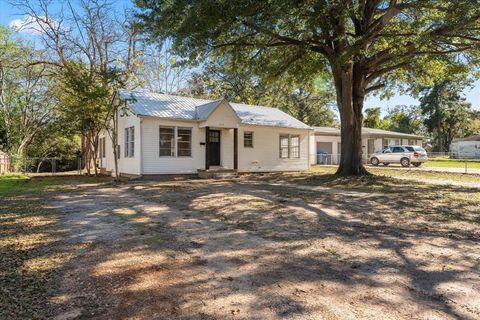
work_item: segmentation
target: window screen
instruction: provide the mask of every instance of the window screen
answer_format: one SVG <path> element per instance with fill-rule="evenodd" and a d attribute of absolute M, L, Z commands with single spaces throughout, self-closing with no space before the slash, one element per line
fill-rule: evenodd
<path fill-rule="evenodd" d="M 290 149 L 289 154 L 290 158 L 299 158 L 300 156 L 300 136 L 298 135 L 292 135 L 294 136 L 290 136 Z"/>
<path fill-rule="evenodd" d="M 289 152 L 289 136 L 287 135 L 280 135 L 280 158 L 288 158 Z"/>
<path fill-rule="evenodd" d="M 134 155 L 134 127 L 128 127 L 130 128 L 125 128 L 125 157 L 133 157 Z"/>
<path fill-rule="evenodd" d="M 244 132 L 244 147 L 252 148 L 253 146 L 253 132 Z"/>
<path fill-rule="evenodd" d="M 280 135 L 280 158 L 299 158 L 300 156 L 300 136 L 298 135 L 290 135 L 284 134 L 286 135 Z"/>
<path fill-rule="evenodd" d="M 175 131 L 173 127 L 160 127 L 160 156 L 175 156 L 175 145 L 174 141 L 175 135 Z"/>
<path fill-rule="evenodd" d="M 192 129 L 190 128 L 178 128 L 177 131 L 177 150 L 178 156 L 191 156 L 192 134 Z"/>

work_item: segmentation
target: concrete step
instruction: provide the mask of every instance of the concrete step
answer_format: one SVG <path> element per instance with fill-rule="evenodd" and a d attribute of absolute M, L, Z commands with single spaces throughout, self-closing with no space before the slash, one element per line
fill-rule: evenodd
<path fill-rule="evenodd" d="M 213 168 L 215 169 L 202 170 L 198 170 L 198 177 L 204 179 L 229 178 L 236 177 L 237 175 L 237 170 L 232 169 L 220 168 Z"/>

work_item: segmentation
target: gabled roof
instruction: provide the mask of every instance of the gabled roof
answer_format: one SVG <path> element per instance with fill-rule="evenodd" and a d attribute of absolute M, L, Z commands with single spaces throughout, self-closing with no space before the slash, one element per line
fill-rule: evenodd
<path fill-rule="evenodd" d="M 423 137 L 418 135 L 402 133 L 398 132 L 385 130 L 381 129 L 372 128 L 368 128 L 362 127 L 362 135 L 366 136 L 377 137 L 385 137 L 400 138 L 423 139 Z M 340 128 L 324 127 L 314 127 L 314 131 L 316 135 L 340 136 Z"/>
<path fill-rule="evenodd" d="M 470 136 L 462 138 L 456 138 L 452 140 L 452 142 L 469 141 L 480 141 L 480 135 L 473 135 L 471 136 Z"/>
<path fill-rule="evenodd" d="M 266 107 L 236 103 L 231 103 L 223 99 L 219 100 L 209 100 L 178 96 L 146 92 L 120 90 L 119 94 L 122 99 L 126 100 L 132 112 L 138 116 L 148 116 L 175 119 L 195 120 L 199 121 L 204 120 L 223 102 L 229 104 L 237 115 L 242 124 L 305 129 L 310 129 L 309 126 L 280 110 L 276 108 Z"/>

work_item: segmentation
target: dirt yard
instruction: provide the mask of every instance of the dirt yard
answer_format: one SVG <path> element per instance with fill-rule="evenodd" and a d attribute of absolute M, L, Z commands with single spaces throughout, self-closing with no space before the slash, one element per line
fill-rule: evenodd
<path fill-rule="evenodd" d="M 119 186 L 101 185 L 57 192 L 49 196 L 50 205 L 59 213 L 63 244 L 75 248 L 63 270 L 52 299 L 57 319 L 374 319 L 480 319 L 480 199 L 477 189 L 421 185 L 409 186 L 393 179 L 349 182 L 314 177 L 277 175 L 253 179 L 249 177 L 233 181 L 138 182 Z"/>
<path fill-rule="evenodd" d="M 208 181 L 204 180 L 133 182 L 117 186 L 105 181 L 85 178 L 38 178 L 27 180 L 8 178 L 0 190 L 0 259 L 0 318 L 11 319 L 381 319 L 480 319 L 480 193 L 476 187 L 432 185 L 384 177 L 345 179 L 322 173 L 288 174 L 247 176 L 231 181 Z"/>

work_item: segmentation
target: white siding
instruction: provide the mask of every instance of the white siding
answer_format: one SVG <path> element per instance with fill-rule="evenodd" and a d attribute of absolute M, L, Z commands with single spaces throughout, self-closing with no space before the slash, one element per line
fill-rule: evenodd
<path fill-rule="evenodd" d="M 221 132 L 221 144 L 220 148 L 221 160 L 221 166 L 225 168 L 232 169 L 234 168 L 234 130 L 232 129 L 222 129 Z"/>
<path fill-rule="evenodd" d="M 239 120 L 232 108 L 224 103 L 221 103 L 208 117 L 208 119 L 200 124 L 200 127 L 204 127 L 208 126 L 212 128 L 234 128 L 238 126 Z"/>
<path fill-rule="evenodd" d="M 120 157 L 118 163 L 118 169 L 120 173 L 129 174 L 140 175 L 141 173 L 140 163 L 141 155 L 141 136 L 140 119 L 134 115 L 131 114 L 127 115 L 118 117 L 118 143 L 120 146 Z M 134 157 L 125 157 L 125 129 L 134 126 Z M 113 162 L 113 155 L 111 161 Z M 114 163 L 111 164 L 113 168 Z M 114 151 L 109 151 L 112 153 Z M 110 144 L 110 148 L 112 147 Z"/>
<path fill-rule="evenodd" d="M 238 172 L 257 172 L 280 171 L 300 171 L 309 169 L 309 130 L 287 128 L 283 128 L 260 126 L 240 126 L 239 130 L 238 147 Z M 300 158 L 284 159 L 280 159 L 279 148 L 279 142 L 280 134 L 296 134 L 300 135 Z M 253 148 L 245 148 L 243 141 L 243 132 L 248 131 L 253 132 Z"/>
<path fill-rule="evenodd" d="M 191 121 L 178 121 L 155 118 L 142 118 L 142 174 L 178 174 L 197 173 L 197 169 L 204 169 L 205 165 L 205 146 L 200 144 L 200 142 L 205 142 L 205 129 L 198 128 L 198 123 Z M 192 128 L 192 157 L 172 157 L 160 156 L 159 140 L 160 138 L 159 130 L 160 126 L 166 126 Z"/>
<path fill-rule="evenodd" d="M 475 158 L 479 159 L 480 157 L 480 141 L 457 141 L 452 143 L 450 147 L 450 151 L 452 151 L 455 157 L 460 158 Z"/>

